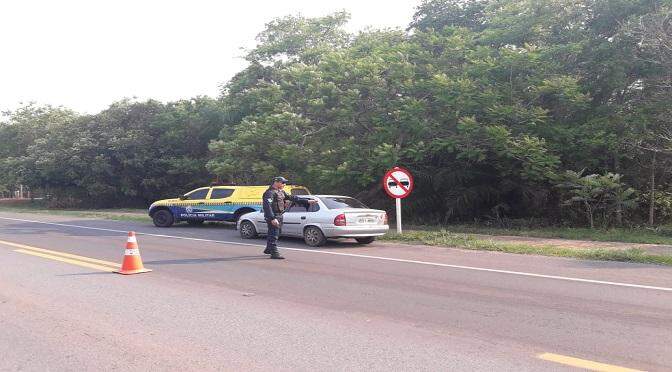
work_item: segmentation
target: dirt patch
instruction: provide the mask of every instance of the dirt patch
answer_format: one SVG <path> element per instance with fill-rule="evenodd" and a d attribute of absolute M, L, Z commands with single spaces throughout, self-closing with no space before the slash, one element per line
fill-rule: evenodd
<path fill-rule="evenodd" d="M 31 199 L 22 199 L 10 198 L 12 199 L 6 198 L 0 198 L 0 205 L 5 206 L 23 206 L 28 205 L 31 203 Z"/>

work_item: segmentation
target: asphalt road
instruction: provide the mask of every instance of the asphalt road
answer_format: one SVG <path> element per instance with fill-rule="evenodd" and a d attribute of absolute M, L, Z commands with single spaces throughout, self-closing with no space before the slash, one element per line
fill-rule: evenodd
<path fill-rule="evenodd" d="M 350 243 L 332 243 L 320 249 L 310 249 L 297 240 L 281 240 L 286 261 L 269 260 L 261 253 L 263 241 L 242 241 L 231 227 L 219 226 L 157 228 L 143 223 L 83 219 L 60 216 L 0 213 L 0 370 L 57 371 L 106 370 L 300 370 L 434 371 L 457 370 L 510 371 L 573 370 L 577 367 L 610 370 L 618 367 L 654 371 L 672 371 L 672 268 L 650 265 L 589 261 L 377 243 L 365 247 Z M 144 264 L 153 272 L 126 277 L 93 267 L 110 267 L 105 262 L 120 263 L 128 230 L 136 231 Z M 100 265 L 86 265 L 86 258 L 101 260 Z"/>

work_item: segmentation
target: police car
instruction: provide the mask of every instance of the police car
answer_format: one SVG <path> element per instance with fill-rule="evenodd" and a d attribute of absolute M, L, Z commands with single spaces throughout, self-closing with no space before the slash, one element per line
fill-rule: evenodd
<path fill-rule="evenodd" d="M 191 224 L 201 224 L 206 221 L 221 221 L 236 222 L 241 215 L 252 212 L 262 210 L 262 196 L 269 186 L 212 186 L 195 189 L 177 198 L 160 200 L 151 204 L 148 211 L 150 216 L 157 227 L 170 227 L 175 223 L 185 221 Z M 284 190 L 293 195 L 309 195 L 310 191 L 306 187 L 295 185 L 286 185 Z"/>

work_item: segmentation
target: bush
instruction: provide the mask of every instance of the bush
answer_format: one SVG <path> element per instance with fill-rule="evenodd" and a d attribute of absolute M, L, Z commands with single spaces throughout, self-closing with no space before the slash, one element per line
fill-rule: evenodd
<path fill-rule="evenodd" d="M 566 171 L 563 181 L 556 185 L 565 191 L 566 197 L 560 205 L 577 209 L 585 213 L 591 228 L 594 228 L 596 219 L 601 220 L 603 227 L 611 226 L 614 222 L 619 226 L 623 224 L 624 214 L 637 206 L 637 197 L 635 189 L 627 187 L 621 180 L 621 174 L 607 173 L 603 175 L 592 174 L 583 176 L 583 172 Z"/>
<path fill-rule="evenodd" d="M 654 206 L 657 217 L 660 223 L 667 223 L 672 222 L 672 192 L 663 190 L 655 190 L 654 195 Z M 643 194 L 640 198 L 642 205 L 650 206 L 651 202 L 650 198 L 650 194 L 648 192 Z"/>
<path fill-rule="evenodd" d="M 69 209 L 82 207 L 84 204 L 82 200 L 74 197 L 68 196 L 62 197 L 52 198 L 47 201 L 46 205 L 48 209 Z"/>

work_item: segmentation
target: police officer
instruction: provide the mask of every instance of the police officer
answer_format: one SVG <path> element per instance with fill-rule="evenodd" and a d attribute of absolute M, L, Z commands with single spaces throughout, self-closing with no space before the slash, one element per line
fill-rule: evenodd
<path fill-rule="evenodd" d="M 266 248 L 263 253 L 270 254 L 272 259 L 285 259 L 279 253 L 277 247 L 277 242 L 282 224 L 282 216 L 287 206 L 285 201 L 291 201 L 304 206 L 318 203 L 314 200 L 301 199 L 296 196 L 287 194 L 283 189 L 288 180 L 283 177 L 275 177 L 269 189 L 264 192 L 263 197 L 263 205 L 264 217 L 267 223 L 268 231 Z"/>

